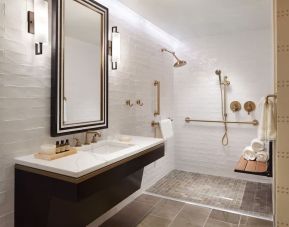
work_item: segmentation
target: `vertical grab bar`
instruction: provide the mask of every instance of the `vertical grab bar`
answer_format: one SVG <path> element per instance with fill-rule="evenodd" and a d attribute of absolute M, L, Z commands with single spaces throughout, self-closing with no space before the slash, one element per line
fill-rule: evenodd
<path fill-rule="evenodd" d="M 156 81 L 158 80 L 154 81 L 154 86 L 157 87 L 157 103 L 156 108 L 157 106 L 155 113 L 154 111 L 154 116 L 160 115 L 160 81 Z"/>

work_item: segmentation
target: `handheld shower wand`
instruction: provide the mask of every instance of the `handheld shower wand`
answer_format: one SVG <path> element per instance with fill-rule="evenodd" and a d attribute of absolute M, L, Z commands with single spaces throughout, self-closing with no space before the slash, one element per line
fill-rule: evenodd
<path fill-rule="evenodd" d="M 221 70 L 216 70 L 215 73 L 219 78 L 219 82 L 221 97 L 221 101 L 222 117 L 224 122 L 224 126 L 225 132 L 222 138 L 222 143 L 224 146 L 228 145 L 229 140 L 228 137 L 227 119 L 227 110 L 226 105 L 227 107 L 226 92 L 226 87 L 230 85 L 230 81 L 227 80 L 227 76 L 224 76 L 224 79 L 222 83 L 221 72 L 222 74 Z M 222 85 L 224 86 L 222 89 Z"/>

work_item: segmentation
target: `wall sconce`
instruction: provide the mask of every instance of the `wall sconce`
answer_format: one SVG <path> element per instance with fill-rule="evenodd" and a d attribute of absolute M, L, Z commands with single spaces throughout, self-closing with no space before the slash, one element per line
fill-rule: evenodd
<path fill-rule="evenodd" d="M 35 36 L 35 55 L 39 55 L 43 54 L 43 44 L 48 42 L 48 2 L 44 0 L 34 0 L 34 12 L 29 11 L 28 14 L 28 33 L 34 34 Z"/>
<path fill-rule="evenodd" d="M 117 27 L 115 26 L 113 27 L 112 28 L 112 39 L 111 46 L 112 64 L 112 70 L 116 70 L 119 62 L 120 60 L 120 34 L 117 30 Z"/>

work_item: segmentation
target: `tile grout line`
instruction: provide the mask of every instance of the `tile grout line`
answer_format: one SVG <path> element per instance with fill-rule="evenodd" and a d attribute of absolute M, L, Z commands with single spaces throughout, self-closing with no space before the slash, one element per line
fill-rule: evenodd
<path fill-rule="evenodd" d="M 184 203 L 181 209 L 180 209 L 172 220 L 170 224 L 167 226 L 170 227 L 171 226 L 176 218 L 181 212 L 184 208 L 186 204 Z"/>
<path fill-rule="evenodd" d="M 245 195 L 248 182 L 246 182 L 245 187 L 243 194 L 241 204 L 241 208 L 242 206 Z M 241 223 L 241 220 L 243 215 L 240 214 L 238 225 L 237 227 L 240 227 Z"/>
<path fill-rule="evenodd" d="M 221 223 L 224 223 L 232 225 L 238 225 L 240 224 L 236 224 L 228 222 L 225 221 L 212 218 L 214 220 Z M 203 227 L 205 227 L 204 225 Z"/>
<path fill-rule="evenodd" d="M 240 227 L 242 217 L 241 214 L 238 222 L 238 226 L 236 227 Z"/>
<path fill-rule="evenodd" d="M 253 198 L 254 201 L 253 212 L 255 212 L 255 208 L 256 196 L 258 188 L 258 184 L 257 187 L 257 189 L 255 189 L 254 194 L 254 200 Z"/>
<path fill-rule="evenodd" d="M 212 208 L 210 212 L 208 215 L 208 216 L 205 221 L 203 227 L 205 227 L 205 226 L 207 223 L 211 214 L 213 210 Z"/>
<path fill-rule="evenodd" d="M 137 223 L 136 227 L 137 226 L 149 215 L 152 211 L 163 199 L 161 199 L 157 202 L 155 203 L 157 204 L 155 204 L 146 212 L 145 213 L 140 219 L 141 220 Z M 145 203 L 144 201 L 143 203 Z"/>

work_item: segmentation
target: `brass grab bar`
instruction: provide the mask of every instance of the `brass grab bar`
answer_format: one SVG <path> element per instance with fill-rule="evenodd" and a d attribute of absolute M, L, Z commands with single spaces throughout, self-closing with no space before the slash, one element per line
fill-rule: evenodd
<path fill-rule="evenodd" d="M 277 98 L 277 95 L 275 94 L 269 94 L 271 95 L 267 95 L 266 98 L 266 102 L 268 105 L 269 99 L 270 97 L 275 98 Z"/>
<path fill-rule="evenodd" d="M 157 108 L 155 112 L 154 111 L 154 116 L 160 115 L 160 81 L 156 81 L 158 80 L 154 81 L 154 86 L 158 87 L 157 88 Z"/>
<path fill-rule="evenodd" d="M 250 124 L 256 126 L 259 124 L 258 120 L 255 120 L 251 121 L 226 121 L 226 123 L 231 124 Z M 194 120 L 188 117 L 186 117 L 185 120 L 186 123 L 193 122 L 201 122 L 216 123 L 225 123 L 225 121 L 221 121 L 207 120 Z"/>

